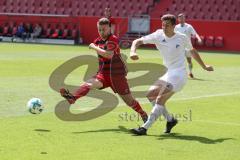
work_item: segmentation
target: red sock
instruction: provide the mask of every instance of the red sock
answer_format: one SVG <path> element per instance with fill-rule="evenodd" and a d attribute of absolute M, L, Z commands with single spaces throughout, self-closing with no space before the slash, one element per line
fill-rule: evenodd
<path fill-rule="evenodd" d="M 88 84 L 85 84 L 81 85 L 79 89 L 74 93 L 74 97 L 77 99 L 80 99 L 78 98 L 85 96 L 90 90 L 90 86 Z"/>
<path fill-rule="evenodd" d="M 131 106 L 130 107 L 138 113 L 141 115 L 139 116 L 144 116 L 148 114 L 143 110 L 138 101 L 135 100 Z"/>

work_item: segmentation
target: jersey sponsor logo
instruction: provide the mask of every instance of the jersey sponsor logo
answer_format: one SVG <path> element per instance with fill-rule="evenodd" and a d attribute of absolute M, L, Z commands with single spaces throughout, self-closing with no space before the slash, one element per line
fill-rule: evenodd
<path fill-rule="evenodd" d="M 112 50 L 116 50 L 117 46 L 117 44 L 115 42 L 111 41 L 107 41 L 106 45 L 106 49 L 109 50 L 114 51 Z"/>

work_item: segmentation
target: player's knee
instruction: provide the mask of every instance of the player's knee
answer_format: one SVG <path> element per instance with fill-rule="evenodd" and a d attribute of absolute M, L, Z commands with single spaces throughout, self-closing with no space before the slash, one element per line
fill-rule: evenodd
<path fill-rule="evenodd" d="M 154 94 L 154 90 L 149 90 L 146 95 L 146 96 L 150 102 L 156 99 L 156 96 Z"/>
<path fill-rule="evenodd" d="M 92 89 L 93 85 L 94 84 L 86 82 L 81 85 L 87 88 Z"/>
<path fill-rule="evenodd" d="M 165 100 L 164 99 L 160 97 L 161 98 L 157 98 L 156 101 L 156 103 L 160 105 L 165 105 Z"/>

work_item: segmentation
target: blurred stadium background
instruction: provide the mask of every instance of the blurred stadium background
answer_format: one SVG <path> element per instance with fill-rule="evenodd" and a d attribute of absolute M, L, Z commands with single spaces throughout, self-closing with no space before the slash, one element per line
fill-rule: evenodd
<path fill-rule="evenodd" d="M 18 26 L 23 23 L 24 27 L 31 27 L 33 30 L 37 23 L 42 27 L 41 33 L 37 39 L 33 40 L 28 40 L 28 42 L 41 43 L 68 44 L 87 44 L 93 41 L 97 34 L 96 23 L 99 17 L 103 16 L 105 8 L 110 6 L 115 25 L 115 34 L 121 38 L 121 47 L 128 47 L 131 43 L 132 39 L 154 31 L 161 27 L 160 17 L 166 13 L 171 13 L 176 15 L 180 13 L 186 13 L 187 22 L 193 25 L 204 41 L 204 44 L 198 44 L 194 38 L 193 43 L 197 49 L 207 50 L 228 51 L 240 51 L 240 45 L 237 44 L 240 33 L 240 0 L 154 0 L 107 0 L 103 1 L 95 0 L 90 1 L 84 0 L 0 0 L 0 34 L 2 41 L 12 41 L 12 36 L 16 34 Z M 15 39 L 17 42 L 22 40 Z"/>
<path fill-rule="evenodd" d="M 239 43 L 240 29 L 240 0 L 93 0 L 0 0 L 0 51 L 0 160 L 31 160 L 48 160 L 102 159 L 131 159 L 148 160 L 157 159 L 181 159 L 188 160 L 199 159 L 204 160 L 215 159 L 220 160 L 239 159 L 240 137 L 240 115 L 239 111 L 240 97 L 240 62 L 240 47 Z M 120 37 L 120 43 L 123 48 L 129 48 L 133 39 L 152 32 L 161 27 L 160 17 L 166 13 L 178 14 L 185 13 L 188 23 L 192 24 L 203 40 L 204 44 L 198 44 L 196 39 L 192 39 L 193 45 L 198 49 L 205 62 L 214 66 L 215 72 L 207 73 L 194 62 L 194 75 L 196 72 L 198 79 L 189 79 L 188 83 L 181 93 L 176 94 L 169 103 L 169 108 L 171 112 L 182 115 L 193 113 L 191 121 L 181 121 L 172 135 L 161 134 L 166 124 L 161 122 L 154 125 L 146 137 L 136 137 L 129 134 L 127 130 L 143 123 L 136 119 L 137 115 L 121 101 L 116 109 L 108 114 L 92 121 L 79 122 L 71 122 L 61 121 L 54 113 L 56 104 L 64 99 L 58 93 L 49 87 L 49 77 L 55 69 L 71 58 L 83 55 L 96 55 L 85 46 L 90 43 L 98 36 L 96 24 L 98 19 L 103 16 L 106 7 L 111 7 L 112 16 L 115 26 L 115 34 Z M 97 99 L 87 97 L 70 108 L 73 113 L 85 113 L 101 102 Z M 149 63 L 162 64 L 156 49 L 139 49 L 141 58 L 139 62 L 144 65 Z M 38 97 L 42 99 L 45 109 L 43 113 L 38 116 L 32 115 L 27 111 L 26 104 L 31 97 Z M 66 84 L 77 85 L 82 82 L 87 66 L 77 68 L 66 80 Z M 143 107 L 149 114 L 152 108 L 145 98 L 141 98 L 140 101 Z M 16 35 L 18 28 L 21 24 L 30 32 L 18 37 Z M 127 75 L 129 80 L 143 75 L 145 71 L 131 72 Z M 31 33 L 38 24 L 43 28 L 38 36 L 31 38 Z M 131 87 L 133 91 L 146 90 L 149 86 Z M 124 55 L 129 55 L 130 49 L 122 50 Z M 129 114 L 126 119 L 120 119 L 125 113 Z M 128 59 L 129 65 L 137 65 Z M 130 121 L 132 114 L 134 120 Z"/>

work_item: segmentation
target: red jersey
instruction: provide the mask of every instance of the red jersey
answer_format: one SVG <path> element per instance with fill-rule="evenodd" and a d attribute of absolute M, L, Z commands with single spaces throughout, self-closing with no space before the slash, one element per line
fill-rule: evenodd
<path fill-rule="evenodd" d="M 104 40 L 100 37 L 97 38 L 94 42 L 95 45 L 105 50 L 109 50 L 113 51 L 113 55 L 111 59 L 106 58 L 100 55 L 98 55 L 99 66 L 98 73 L 100 73 L 106 75 L 113 75 L 111 76 L 118 75 L 124 75 L 124 77 L 127 73 L 126 66 L 124 62 L 121 57 L 120 51 L 119 42 L 118 38 L 114 35 L 110 35 L 106 40 Z"/>

